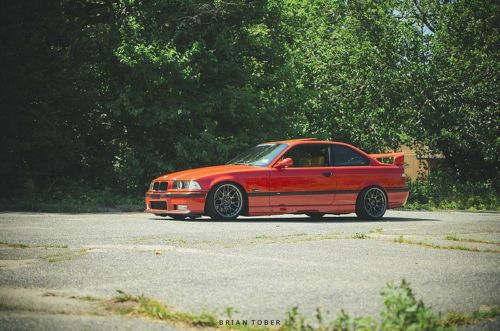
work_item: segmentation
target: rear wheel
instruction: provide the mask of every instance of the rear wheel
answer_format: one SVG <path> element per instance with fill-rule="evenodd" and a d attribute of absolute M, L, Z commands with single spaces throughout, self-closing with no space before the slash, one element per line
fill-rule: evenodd
<path fill-rule="evenodd" d="M 312 219 L 318 219 L 322 218 L 325 214 L 323 213 L 315 212 L 313 213 L 306 213 L 307 217 L 308 216 Z"/>
<path fill-rule="evenodd" d="M 379 187 L 369 187 L 360 192 L 356 204 L 356 213 L 359 218 L 372 220 L 376 219 L 380 219 L 385 213 L 387 208 L 387 197 L 384 191 Z"/>
<path fill-rule="evenodd" d="M 214 220 L 225 221 L 235 220 L 245 208 L 246 199 L 242 190 L 238 185 L 231 183 L 219 183 L 209 193 L 207 197 L 206 210 L 207 214 Z"/>

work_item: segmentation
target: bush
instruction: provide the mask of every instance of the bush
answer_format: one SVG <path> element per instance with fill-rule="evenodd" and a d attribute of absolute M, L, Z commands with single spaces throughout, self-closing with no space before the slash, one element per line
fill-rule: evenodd
<path fill-rule="evenodd" d="M 408 283 L 404 279 L 399 286 L 389 283 L 386 290 L 382 293 L 384 297 L 384 309 L 381 313 L 382 322 L 381 323 L 381 330 L 407 330 L 411 331 L 428 330 L 446 330 L 450 329 L 440 325 L 440 319 L 428 308 L 426 308 L 422 301 L 416 299 Z"/>
<path fill-rule="evenodd" d="M 415 181 L 410 181 L 407 183 L 410 190 L 410 193 L 406 208 L 415 209 L 431 209 L 435 208 L 450 209 L 485 210 L 496 210 L 500 209 L 500 201 L 498 193 L 493 184 L 489 181 L 479 182 L 459 182 L 447 174 L 441 171 L 436 171 L 427 178 L 421 178 Z"/>
<path fill-rule="evenodd" d="M 317 309 L 316 316 L 316 320 L 312 322 L 300 314 L 296 306 L 287 312 L 285 321 L 282 330 L 287 331 L 326 330 L 339 331 L 362 331 L 366 330 L 397 331 L 437 331 L 454 330 L 454 326 L 444 326 L 438 315 L 437 315 L 424 305 L 422 301 L 416 299 L 410 287 L 409 283 L 403 280 L 400 285 L 388 284 L 386 289 L 382 293 L 384 301 L 384 308 L 380 315 L 381 319 L 379 324 L 374 318 L 364 316 L 355 318 L 342 311 L 329 322 L 326 322 L 321 311 Z"/>

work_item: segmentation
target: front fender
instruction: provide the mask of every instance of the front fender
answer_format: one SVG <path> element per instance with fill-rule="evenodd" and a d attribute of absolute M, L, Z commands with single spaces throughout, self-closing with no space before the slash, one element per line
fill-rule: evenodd
<path fill-rule="evenodd" d="M 208 190 L 210 190 L 216 185 L 223 182 L 231 182 L 235 183 L 239 185 L 247 192 L 246 188 L 244 184 L 244 181 L 237 177 L 233 175 L 222 175 L 212 179 L 208 182 Z"/>

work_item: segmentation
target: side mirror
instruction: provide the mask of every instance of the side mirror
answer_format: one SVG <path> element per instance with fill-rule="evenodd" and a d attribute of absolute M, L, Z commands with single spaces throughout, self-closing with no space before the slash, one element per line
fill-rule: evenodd
<path fill-rule="evenodd" d="M 284 159 L 279 161 L 274 167 L 278 169 L 286 168 L 288 167 L 292 167 L 293 165 L 293 160 L 290 158 L 286 158 Z"/>

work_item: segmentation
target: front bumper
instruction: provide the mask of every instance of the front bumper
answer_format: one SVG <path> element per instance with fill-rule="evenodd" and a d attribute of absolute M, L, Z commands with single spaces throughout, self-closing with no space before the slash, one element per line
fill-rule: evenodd
<path fill-rule="evenodd" d="M 145 198 L 146 207 L 145 212 L 161 215 L 203 215 L 205 206 L 206 192 L 202 192 L 198 191 L 194 192 L 190 191 L 169 191 L 165 192 L 147 191 Z"/>

